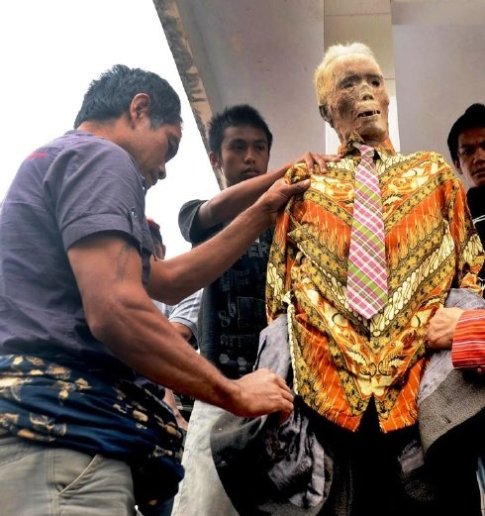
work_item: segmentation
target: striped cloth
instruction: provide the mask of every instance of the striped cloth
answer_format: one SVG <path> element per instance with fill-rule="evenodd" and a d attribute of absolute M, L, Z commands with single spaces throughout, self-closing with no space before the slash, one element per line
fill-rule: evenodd
<path fill-rule="evenodd" d="M 464 310 L 459 320 L 454 332 L 452 348 L 452 363 L 455 368 L 472 368 L 485 367 L 485 309 Z"/>
<path fill-rule="evenodd" d="M 356 145 L 361 154 L 361 159 L 355 174 L 355 196 L 348 267 L 347 294 L 350 307 L 356 312 L 369 319 L 383 308 L 387 300 L 387 276 L 381 194 L 377 173 L 373 162 L 374 148 L 361 144 Z"/>

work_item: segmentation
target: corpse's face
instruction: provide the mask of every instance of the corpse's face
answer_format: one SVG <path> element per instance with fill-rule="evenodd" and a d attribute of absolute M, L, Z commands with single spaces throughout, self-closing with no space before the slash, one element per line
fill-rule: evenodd
<path fill-rule="evenodd" d="M 264 131 L 258 128 L 248 125 L 242 125 L 240 126 L 229 126 L 224 131 L 224 136 L 221 145 L 220 154 L 211 153 L 210 158 L 213 166 L 220 169 L 225 178 L 227 186 L 231 186 L 247 179 L 266 173 L 269 159 L 269 146 L 267 137 Z"/>
<path fill-rule="evenodd" d="M 357 132 L 366 144 L 375 146 L 384 141 L 388 136 L 388 115 L 389 97 L 386 91 L 381 71 L 374 59 L 365 55 L 349 55 L 336 58 L 330 65 L 325 86 L 327 90 L 326 101 L 324 108 L 324 115 L 338 134 L 341 142 L 346 144 L 352 132 Z"/>
<path fill-rule="evenodd" d="M 475 128 L 464 130 L 458 137 L 458 160 L 455 164 L 459 171 L 463 174 L 470 185 L 479 186 L 485 186 L 485 127 Z"/>

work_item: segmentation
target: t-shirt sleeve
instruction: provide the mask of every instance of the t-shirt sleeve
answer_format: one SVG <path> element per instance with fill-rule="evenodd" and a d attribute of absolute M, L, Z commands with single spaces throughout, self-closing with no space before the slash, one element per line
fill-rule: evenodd
<path fill-rule="evenodd" d="M 178 218 L 179 228 L 185 240 L 186 240 L 194 245 L 196 245 L 206 240 L 222 229 L 222 225 L 218 225 L 211 228 L 205 229 L 200 228 L 198 215 L 200 207 L 207 201 L 195 199 L 197 200 L 188 201 L 181 207 Z"/>
<path fill-rule="evenodd" d="M 176 322 L 184 325 L 190 329 L 193 335 L 197 335 L 197 329 L 198 317 L 202 293 L 202 288 L 184 299 L 174 307 L 169 317 L 169 322 Z"/>
<path fill-rule="evenodd" d="M 64 247 L 67 251 L 76 242 L 88 236 L 107 231 L 115 231 L 123 233 L 135 240 L 140 247 L 143 243 L 144 199 L 143 181 L 132 159 L 124 150 L 109 142 L 93 142 L 87 145 L 68 150 L 57 158 L 45 178 L 45 187 L 48 195 L 52 197 L 52 203 L 55 208 L 55 217 L 61 233 Z"/>

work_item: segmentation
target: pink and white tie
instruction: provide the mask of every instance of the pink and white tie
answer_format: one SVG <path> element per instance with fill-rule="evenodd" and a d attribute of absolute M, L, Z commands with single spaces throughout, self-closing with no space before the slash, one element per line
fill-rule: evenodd
<path fill-rule="evenodd" d="M 355 179 L 355 190 L 347 282 L 347 296 L 350 307 L 356 312 L 369 319 L 383 308 L 388 298 L 386 257 L 385 252 L 384 227 L 382 215 L 382 203 L 379 182 L 373 160 L 374 148 L 362 144 L 357 147 L 361 153 L 361 160 L 356 170 Z"/>

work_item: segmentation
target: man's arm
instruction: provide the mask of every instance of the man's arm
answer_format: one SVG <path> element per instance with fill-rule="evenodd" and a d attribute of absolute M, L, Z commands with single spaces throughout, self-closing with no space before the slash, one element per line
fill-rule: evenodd
<path fill-rule="evenodd" d="M 225 189 L 217 194 L 211 199 L 202 204 L 197 215 L 197 226 L 199 230 L 203 231 L 227 222 L 231 220 L 248 207 L 277 180 L 283 177 L 285 173 L 294 163 L 290 163 L 275 171 L 268 172 L 254 178 L 248 179 Z M 308 152 L 294 162 L 305 162 L 311 171 L 314 165 L 318 165 L 322 171 L 326 171 L 326 162 L 338 160 L 340 158 L 335 155 L 324 155 Z"/>
<path fill-rule="evenodd" d="M 141 284 L 142 266 L 140 255 L 131 242 L 118 235 L 105 233 L 86 238 L 71 246 L 68 255 L 81 295 L 88 325 L 93 335 L 110 349 L 121 360 L 147 378 L 172 389 L 224 408 L 240 416 L 254 416 L 277 411 L 288 413 L 292 410 L 292 395 L 282 378 L 267 370 L 253 373 L 235 381 L 227 380 L 218 370 L 191 348 L 189 344 L 181 338 L 168 321 L 155 306 Z"/>
<path fill-rule="evenodd" d="M 190 342 L 190 341 L 194 335 L 193 331 L 187 326 L 184 324 L 177 322 L 171 322 L 172 325 L 175 330 L 182 338 L 188 342 Z"/>
<path fill-rule="evenodd" d="M 429 348 L 435 350 L 451 349 L 453 366 L 457 368 L 485 368 L 485 309 L 479 309 L 463 310 L 459 308 L 442 308 L 437 311 L 430 321 L 427 330 L 427 340 Z"/>
<path fill-rule="evenodd" d="M 234 221 L 213 237 L 189 252 L 168 260 L 160 261 L 152 260 L 150 279 L 148 289 L 150 297 L 171 304 L 175 304 L 188 295 L 212 282 L 228 269 L 262 232 L 273 224 L 279 210 L 293 195 L 301 193 L 310 185 L 308 180 L 290 185 L 283 180 L 279 180 L 251 206 L 238 216 Z"/>

